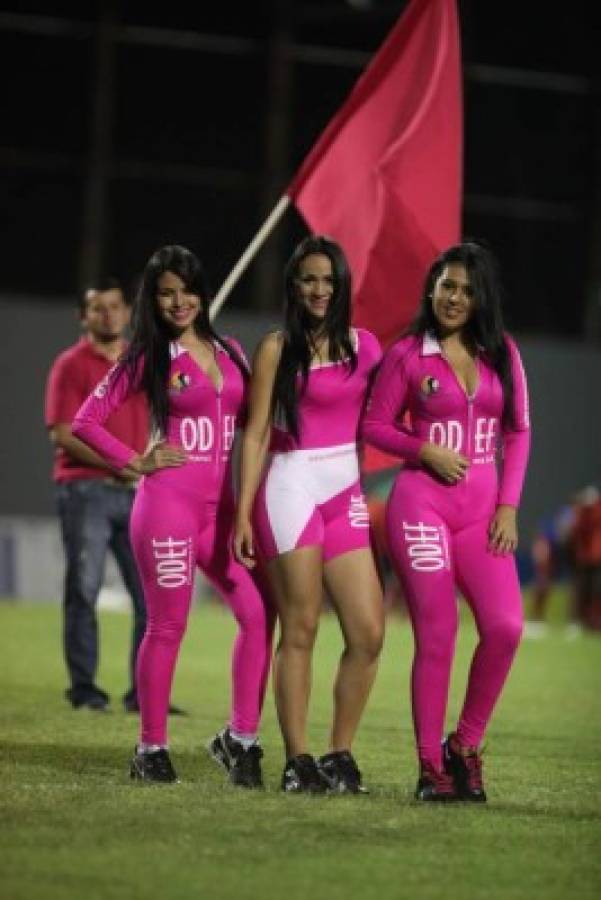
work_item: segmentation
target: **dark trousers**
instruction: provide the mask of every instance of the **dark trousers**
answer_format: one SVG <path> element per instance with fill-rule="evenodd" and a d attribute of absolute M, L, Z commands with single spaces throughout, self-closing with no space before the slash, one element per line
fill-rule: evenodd
<path fill-rule="evenodd" d="M 73 704 L 77 705 L 104 693 L 95 683 L 99 649 L 96 603 L 103 582 L 107 550 L 112 551 L 133 604 L 133 626 L 129 666 L 130 670 L 130 686 L 125 698 L 135 698 L 135 664 L 138 649 L 147 624 L 143 591 L 129 540 L 129 519 L 135 493 L 132 489 L 100 480 L 85 479 L 56 485 L 56 491 L 66 564 L 64 591 L 64 653 L 71 684 L 67 695 Z"/>

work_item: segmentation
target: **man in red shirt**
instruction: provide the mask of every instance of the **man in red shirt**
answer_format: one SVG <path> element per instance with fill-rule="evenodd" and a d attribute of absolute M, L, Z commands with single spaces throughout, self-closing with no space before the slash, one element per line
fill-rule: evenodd
<path fill-rule="evenodd" d="M 122 700 L 127 711 L 138 710 L 135 683 L 135 661 L 146 623 L 144 596 L 129 541 L 129 517 L 136 486 L 108 467 L 103 459 L 71 434 L 71 423 L 79 407 L 117 361 L 125 348 L 124 333 L 130 319 L 130 308 L 116 279 L 109 279 L 86 291 L 81 301 L 80 314 L 85 334 L 77 343 L 60 354 L 51 367 L 46 385 L 45 418 L 51 440 L 56 449 L 53 473 L 66 562 L 64 597 L 64 652 L 71 685 L 64 694 L 74 708 L 107 709 L 110 696 L 95 684 L 98 660 L 98 632 L 96 604 L 103 579 L 107 549 L 113 552 L 133 604 L 134 619 L 130 660 L 131 685 Z M 115 436 L 142 454 L 148 443 L 149 419 L 144 394 L 134 396 L 108 419 L 107 426 Z"/>

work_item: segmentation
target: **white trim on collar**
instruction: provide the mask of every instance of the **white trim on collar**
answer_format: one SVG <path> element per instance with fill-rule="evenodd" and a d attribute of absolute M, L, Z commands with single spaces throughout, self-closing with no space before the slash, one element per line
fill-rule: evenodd
<path fill-rule="evenodd" d="M 440 355 L 444 356 L 442 348 L 437 338 L 434 333 L 430 331 L 425 331 L 423 338 L 421 353 L 422 356 Z M 484 353 L 484 348 L 478 343 L 476 346 L 479 353 Z"/>
<path fill-rule="evenodd" d="M 442 349 L 439 342 L 434 333 L 430 331 L 425 331 L 423 338 L 421 356 L 442 355 Z"/>
<path fill-rule="evenodd" d="M 183 354 L 189 352 L 177 341 L 175 340 L 170 342 L 169 347 L 170 357 L 172 360 L 177 358 Z M 226 349 L 216 341 L 211 341 L 212 344 L 216 352 L 227 353 Z"/>

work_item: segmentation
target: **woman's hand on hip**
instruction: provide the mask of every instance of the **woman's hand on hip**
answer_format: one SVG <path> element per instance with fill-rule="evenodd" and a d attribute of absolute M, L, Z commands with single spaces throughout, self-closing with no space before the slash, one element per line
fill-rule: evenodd
<path fill-rule="evenodd" d="M 422 462 L 449 484 L 454 484 L 463 479 L 470 464 L 469 460 L 463 455 L 452 450 L 432 443 L 425 443 L 421 448 L 419 456 Z"/>
<path fill-rule="evenodd" d="M 489 528 L 489 548 L 495 555 L 504 555 L 512 553 L 516 550 L 518 541 L 517 532 L 517 512 L 514 507 L 506 505 L 499 505 L 491 521 Z"/>
<path fill-rule="evenodd" d="M 243 519 L 236 522 L 233 539 L 233 548 L 236 559 L 248 569 L 252 569 L 256 564 L 252 525 L 248 519 Z"/>
<path fill-rule="evenodd" d="M 162 441 L 154 446 L 143 456 L 137 458 L 129 463 L 129 467 L 143 475 L 150 474 L 160 469 L 172 467 L 181 467 L 187 460 L 187 454 L 180 448 Z"/>

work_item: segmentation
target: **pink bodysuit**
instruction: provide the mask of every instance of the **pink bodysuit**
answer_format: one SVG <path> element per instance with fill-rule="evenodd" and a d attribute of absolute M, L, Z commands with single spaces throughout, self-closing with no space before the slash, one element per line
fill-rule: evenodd
<path fill-rule="evenodd" d="M 257 730 L 269 668 L 271 620 L 255 578 L 234 559 L 231 548 L 231 534 L 235 507 L 231 481 L 231 450 L 244 402 L 244 383 L 240 370 L 221 346 L 214 344 L 223 383 L 219 391 L 192 357 L 178 342 L 171 345 L 171 364 L 169 372 L 169 407 L 166 442 L 184 449 L 189 457 L 183 466 L 160 469 L 143 478 L 137 492 L 130 523 L 131 542 L 142 579 L 148 614 L 147 630 L 138 654 L 137 679 L 142 726 L 141 739 L 145 744 L 165 745 L 167 712 L 174 669 L 191 602 L 196 564 L 232 609 L 240 627 L 232 659 L 233 691 L 230 725 L 236 733 L 253 735 Z M 103 426 L 110 413 L 141 387 L 114 368 L 81 407 L 73 424 L 73 433 L 103 456 L 115 469 L 123 469 L 136 453 L 109 434 Z M 239 344 L 229 341 L 243 355 Z"/>
<path fill-rule="evenodd" d="M 299 438 L 298 442 L 278 421 L 273 427 L 271 447 L 272 457 L 257 495 L 254 511 L 254 527 L 261 555 L 267 560 L 299 547 L 317 545 L 322 547 L 324 562 L 349 551 L 370 546 L 369 517 L 360 481 L 357 447 L 358 425 L 373 370 L 382 356 L 376 337 L 364 329 L 352 329 L 357 357 L 357 368 L 353 373 L 345 362 L 314 365 L 310 369 L 305 390 L 301 389 L 302 379 L 298 379 L 300 394 L 298 404 Z"/>
<path fill-rule="evenodd" d="M 402 338 L 388 350 L 376 378 L 362 430 L 365 440 L 386 452 L 402 457 L 405 463 L 396 480 L 387 505 L 387 537 L 392 560 L 401 581 L 413 623 L 415 646 L 412 680 L 413 711 L 419 757 L 439 769 L 449 683 L 457 626 L 456 583 L 473 611 L 480 638 L 471 666 L 466 697 L 457 730 L 462 745 L 479 745 L 511 665 L 522 631 L 522 601 L 514 557 L 496 555 L 488 549 L 488 529 L 498 504 L 518 505 L 526 469 L 530 440 L 528 402 L 525 375 L 515 343 L 507 336 L 514 387 L 514 425 L 502 427 L 503 394 L 500 380 L 482 352 L 477 356 L 478 384 L 472 396 L 467 395 L 433 334 Z M 418 454 L 425 441 L 448 447 L 466 456 L 471 462 L 463 479 L 452 486 L 420 464 Z M 411 427 L 402 423 L 408 411 Z M 496 470 L 500 453 L 500 478 Z"/>

